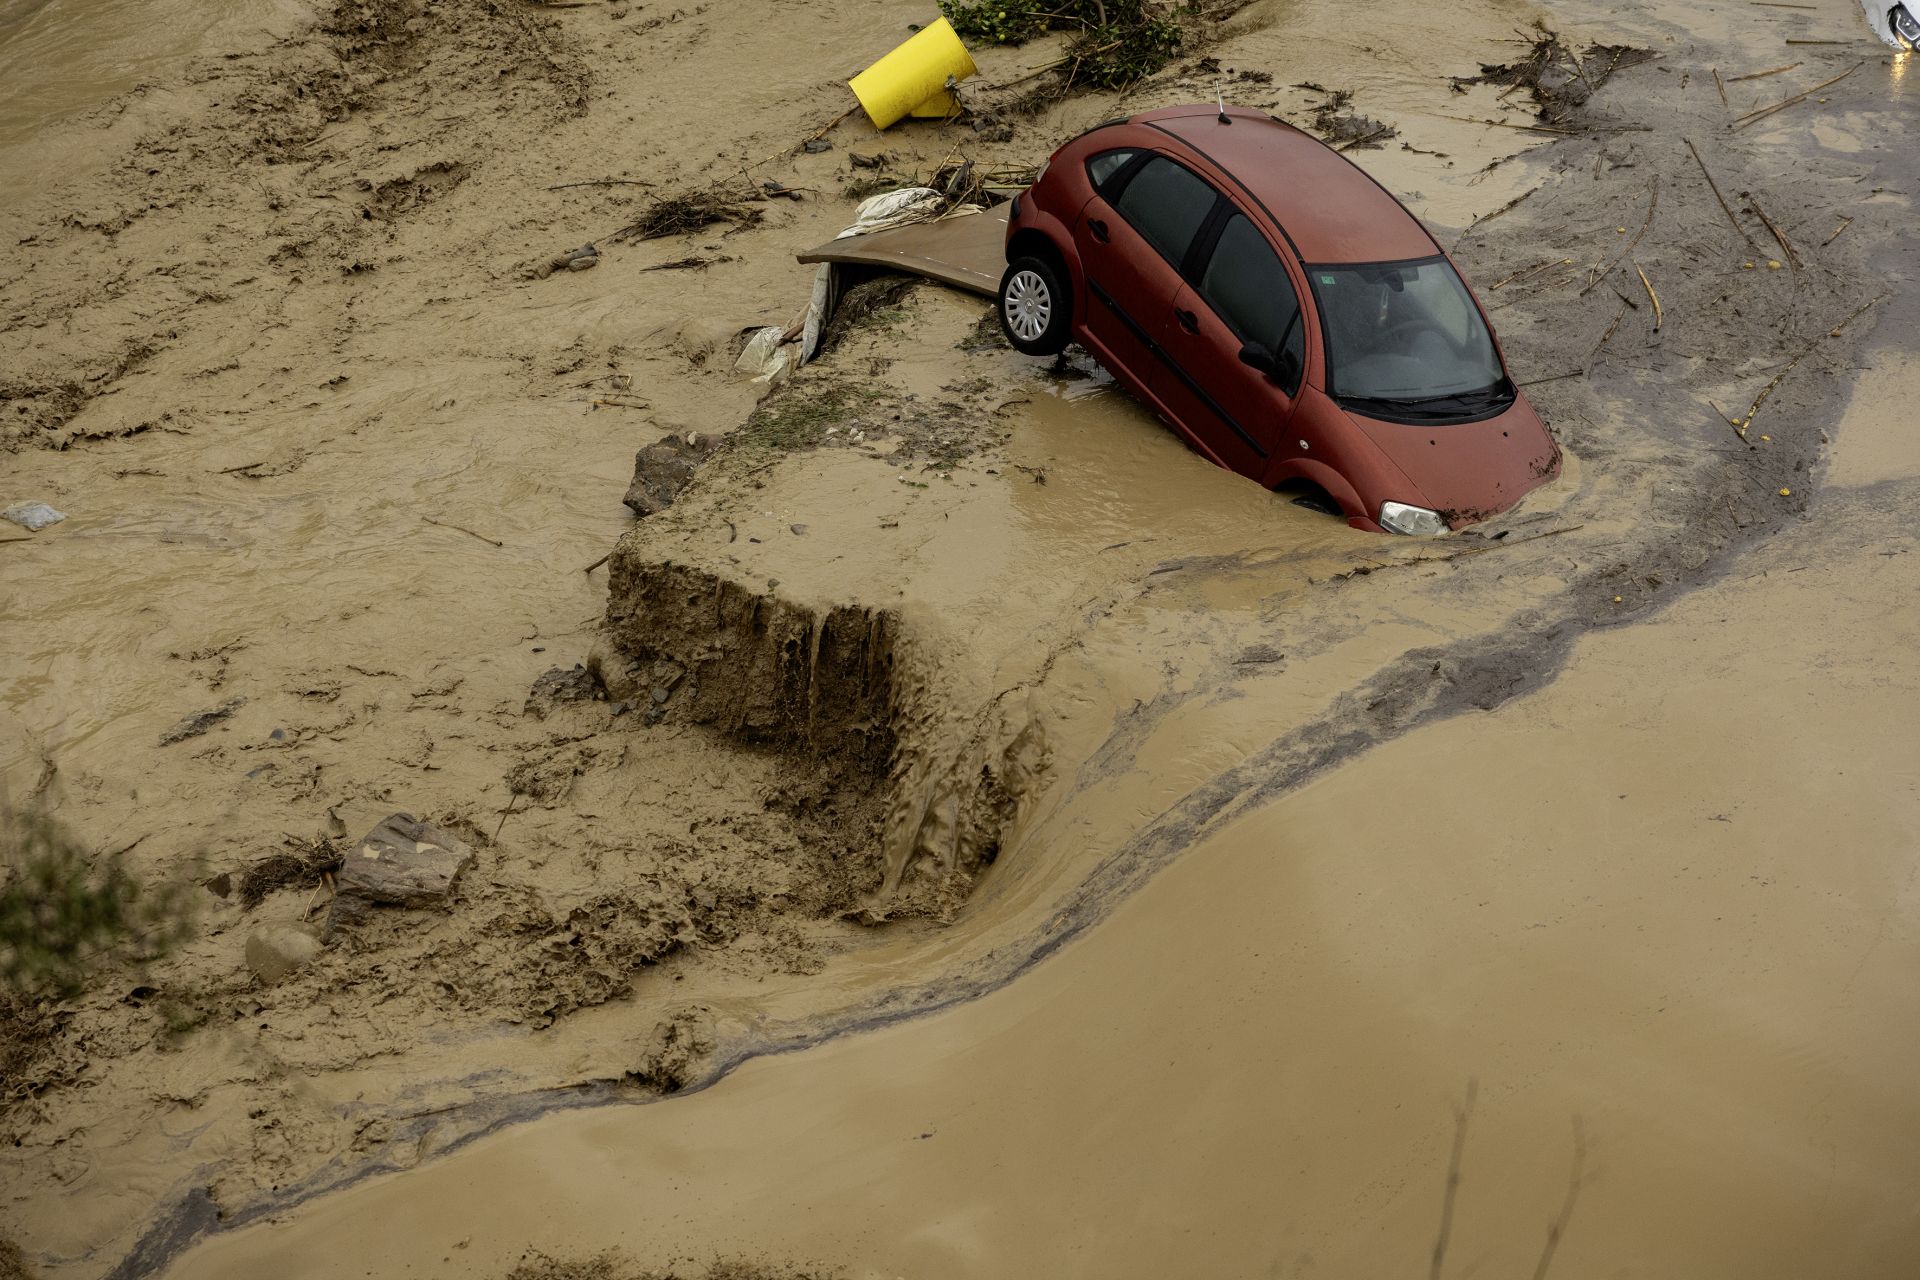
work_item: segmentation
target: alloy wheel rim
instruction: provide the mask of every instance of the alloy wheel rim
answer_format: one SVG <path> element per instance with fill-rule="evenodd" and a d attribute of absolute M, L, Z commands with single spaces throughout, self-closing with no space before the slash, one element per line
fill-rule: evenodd
<path fill-rule="evenodd" d="M 1052 313 L 1050 291 L 1045 281 L 1033 271 L 1024 270 L 1015 274 L 1007 288 L 1003 305 L 1008 324 L 1016 336 L 1026 341 L 1036 341 L 1047 329 Z"/>

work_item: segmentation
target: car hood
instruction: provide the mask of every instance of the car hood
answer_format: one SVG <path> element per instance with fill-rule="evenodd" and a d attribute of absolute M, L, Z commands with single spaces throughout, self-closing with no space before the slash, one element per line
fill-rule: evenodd
<path fill-rule="evenodd" d="M 1352 422 L 1420 491 L 1401 500 L 1438 511 L 1452 528 L 1470 525 L 1507 509 L 1527 493 L 1556 476 L 1560 469 L 1560 451 L 1525 397 L 1518 394 L 1509 409 L 1492 418 L 1469 423 L 1414 425 L 1384 421 L 1342 408 Z"/>

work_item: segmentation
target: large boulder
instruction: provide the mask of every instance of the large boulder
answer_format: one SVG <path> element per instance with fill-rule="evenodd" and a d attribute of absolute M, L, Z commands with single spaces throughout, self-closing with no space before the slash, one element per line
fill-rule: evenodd
<path fill-rule="evenodd" d="M 336 876 L 337 893 L 330 911 L 330 923 L 352 923 L 364 917 L 373 906 L 389 906 L 416 909 L 445 908 L 460 875 L 475 861 L 474 849 L 446 831 L 404 812 L 393 814 L 376 825 L 345 858 Z"/>

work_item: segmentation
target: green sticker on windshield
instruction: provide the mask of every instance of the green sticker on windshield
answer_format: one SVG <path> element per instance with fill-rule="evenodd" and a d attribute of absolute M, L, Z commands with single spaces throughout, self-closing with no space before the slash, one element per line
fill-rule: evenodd
<path fill-rule="evenodd" d="M 1324 285 L 1333 285 L 1336 279 L 1331 275 L 1322 275 L 1319 282 Z"/>

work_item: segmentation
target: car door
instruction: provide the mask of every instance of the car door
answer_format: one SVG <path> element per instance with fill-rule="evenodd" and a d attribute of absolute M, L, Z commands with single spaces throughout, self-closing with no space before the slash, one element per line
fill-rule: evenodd
<path fill-rule="evenodd" d="M 1142 151 L 1100 185 L 1082 212 L 1075 234 L 1087 284 L 1087 327 L 1113 372 L 1149 393 L 1156 386 L 1160 341 L 1171 303 L 1182 285 L 1180 266 L 1219 197 L 1213 188 L 1193 172 L 1162 154 Z"/>
<path fill-rule="evenodd" d="M 1161 400 L 1232 470 L 1262 480 L 1274 458 L 1301 452 L 1288 429 L 1304 374 L 1308 317 L 1303 314 L 1296 286 L 1275 244 L 1241 211 L 1228 205 L 1206 230 L 1187 283 L 1175 294 L 1161 341 L 1170 375 L 1159 392 Z M 1263 368 L 1248 364 L 1241 353 L 1249 343 L 1267 356 Z"/>

